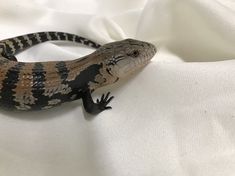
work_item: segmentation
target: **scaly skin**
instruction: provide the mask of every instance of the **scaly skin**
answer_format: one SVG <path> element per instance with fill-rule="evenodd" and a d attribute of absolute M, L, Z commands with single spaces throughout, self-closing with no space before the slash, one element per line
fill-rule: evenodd
<path fill-rule="evenodd" d="M 84 38 L 70 34 L 58 32 L 40 32 L 0 41 L 0 106 L 10 109 L 23 110 L 38 110 L 51 108 L 60 104 L 76 100 L 81 98 L 85 109 L 88 113 L 97 114 L 107 109 L 111 108 L 108 104 L 113 98 L 110 94 L 102 95 L 101 99 L 94 102 L 92 98 L 91 93 L 96 89 L 116 82 L 130 73 L 147 64 L 156 52 L 156 47 L 149 43 L 131 39 L 124 40 L 107 44 L 102 46 Z M 36 44 L 52 40 L 65 40 L 78 42 L 98 49 L 94 52 L 84 57 L 73 60 L 67 61 L 33 62 L 35 63 L 18 62 L 14 55 Z"/>

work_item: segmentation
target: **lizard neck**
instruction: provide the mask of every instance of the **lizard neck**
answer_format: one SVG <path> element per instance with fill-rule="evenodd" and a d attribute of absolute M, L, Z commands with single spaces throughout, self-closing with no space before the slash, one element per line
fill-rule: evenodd
<path fill-rule="evenodd" d="M 71 77 L 71 79 L 78 80 L 82 81 L 84 83 L 81 85 L 87 84 L 88 88 L 93 91 L 94 90 L 103 86 L 111 84 L 117 81 L 118 79 L 117 77 L 112 75 L 107 72 L 107 67 L 103 57 L 106 57 L 101 54 L 96 52 L 95 52 L 91 54 L 82 58 L 71 61 L 68 65 L 70 71 L 69 75 L 68 80 L 70 80 L 69 77 Z"/>

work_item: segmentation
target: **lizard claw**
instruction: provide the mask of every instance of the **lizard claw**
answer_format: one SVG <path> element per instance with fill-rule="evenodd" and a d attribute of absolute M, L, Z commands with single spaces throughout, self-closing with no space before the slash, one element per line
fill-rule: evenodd
<path fill-rule="evenodd" d="M 109 97 L 110 93 L 109 91 L 106 95 L 104 94 L 102 94 L 100 101 L 98 98 L 96 102 L 98 103 L 96 104 L 98 105 L 100 110 L 104 110 L 111 109 L 113 108 L 111 106 L 107 106 L 114 97 L 114 96 Z"/>

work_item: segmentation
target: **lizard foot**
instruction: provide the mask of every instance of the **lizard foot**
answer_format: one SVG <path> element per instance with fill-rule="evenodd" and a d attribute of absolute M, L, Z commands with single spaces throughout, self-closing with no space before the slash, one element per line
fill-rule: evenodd
<path fill-rule="evenodd" d="M 100 110 L 104 110 L 111 109 L 113 108 L 111 106 L 107 106 L 114 97 L 115 96 L 111 96 L 110 98 L 109 94 L 110 96 L 110 92 L 109 92 L 105 95 L 106 94 L 102 94 L 100 101 L 99 99 L 96 100 L 96 104 L 98 105 Z"/>

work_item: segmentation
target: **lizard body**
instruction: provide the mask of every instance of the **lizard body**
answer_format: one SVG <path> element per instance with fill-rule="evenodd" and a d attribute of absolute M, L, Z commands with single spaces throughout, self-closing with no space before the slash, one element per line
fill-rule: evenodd
<path fill-rule="evenodd" d="M 66 102 L 82 99 L 84 108 L 88 113 L 97 114 L 102 111 L 111 108 L 108 104 L 113 98 L 109 93 L 102 95 L 101 99 L 94 102 L 92 98 L 91 93 L 98 88 L 114 83 L 136 69 L 147 64 L 156 52 L 155 46 L 149 43 L 136 40 L 130 39 L 109 43 L 102 46 L 82 37 L 71 34 L 59 32 L 40 32 L 16 37 L 0 41 L 0 106 L 4 107 L 11 110 L 38 110 L 51 108 Z M 98 49 L 90 54 L 81 58 L 65 61 L 33 62 L 18 62 L 15 55 L 29 47 L 50 40 L 64 40 L 76 42 Z"/>

